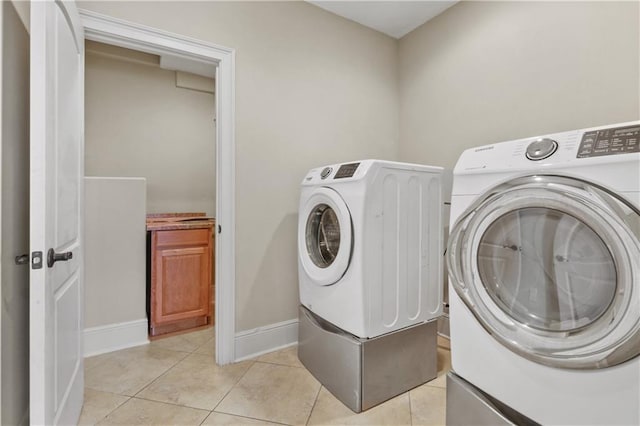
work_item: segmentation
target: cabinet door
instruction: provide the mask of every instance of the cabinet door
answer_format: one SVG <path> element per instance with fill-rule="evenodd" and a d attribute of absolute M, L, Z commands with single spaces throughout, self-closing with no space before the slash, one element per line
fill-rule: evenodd
<path fill-rule="evenodd" d="M 154 256 L 155 278 L 153 312 L 153 323 L 158 324 L 209 315 L 209 295 L 211 279 L 211 247 L 208 240 L 205 244 L 198 244 L 194 241 L 189 241 L 194 235 L 188 231 L 161 231 L 157 234 L 164 232 L 174 232 L 178 238 L 172 238 L 163 245 L 162 235 L 158 237 Z M 208 239 L 209 232 L 203 231 Z M 181 233 L 185 234 L 182 239 Z"/>

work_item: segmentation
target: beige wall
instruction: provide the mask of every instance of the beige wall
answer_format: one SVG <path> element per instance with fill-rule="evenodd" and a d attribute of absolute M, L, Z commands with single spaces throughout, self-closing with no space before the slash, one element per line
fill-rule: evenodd
<path fill-rule="evenodd" d="M 397 42 L 393 39 L 331 14 L 304 2 L 82 2 L 80 7 L 236 49 L 236 252 L 236 310 L 238 331 L 296 318 L 298 299 L 296 239 L 299 183 L 308 169 L 324 164 L 371 157 L 396 159 L 398 134 Z"/>
<path fill-rule="evenodd" d="M 640 115 L 639 98 L 640 33 L 638 2 L 619 3 L 579 2 L 459 2 L 399 41 L 400 139 L 400 160 L 445 166 L 445 197 L 450 197 L 452 169 L 463 150 L 475 146 L 541 134 L 638 119 Z M 449 207 L 445 206 L 445 216 L 449 216 Z M 444 232 L 448 237 L 448 224 Z"/>
<path fill-rule="evenodd" d="M 297 292 L 296 238 L 298 184 L 305 171 L 318 165 L 368 157 L 404 160 L 453 168 L 459 154 L 468 147 L 543 133 L 636 119 L 639 115 L 638 3 L 590 3 L 462 2 L 398 41 L 301 2 L 124 3 L 86 2 L 81 7 L 237 49 L 236 77 L 237 331 L 296 318 Z"/>
<path fill-rule="evenodd" d="M 296 231 L 299 180 L 309 168 L 328 163 L 368 157 L 395 159 L 398 151 L 405 160 L 452 167 L 461 151 L 470 146 L 537 134 L 639 118 L 638 3 L 460 3 L 398 42 L 302 2 L 254 3 L 87 2 L 81 7 L 237 49 L 236 85 L 237 201 L 237 330 L 243 330 L 296 317 L 297 300 Z M 26 114 L 14 103 L 7 107 L 3 97 L 3 123 L 7 113 Z M 104 156 L 117 151 L 113 137 L 106 140 Z M 111 123 L 113 111 L 100 118 L 97 129 Z M 3 51 L 3 83 L 6 76 L 7 53 Z M 97 139 L 113 129 L 101 128 Z M 3 350 L 6 322 L 3 315 Z"/>
<path fill-rule="evenodd" d="M 400 158 L 452 168 L 461 152 L 470 147 L 541 134 L 639 119 L 640 115 L 639 96 L 640 35 L 638 2 L 461 2 L 400 40 L 399 46 L 400 112 Z"/>
<path fill-rule="evenodd" d="M 145 197 L 146 185 L 144 178 L 94 178 L 88 177 L 84 179 L 85 203 L 85 268 L 84 327 L 88 328 L 132 322 L 146 319 L 146 219 Z"/>
<path fill-rule="evenodd" d="M 1 136 L 1 183 L 0 187 L 1 197 L 0 293 L 2 306 L 0 319 L 1 353 L 1 396 L 0 425 L 28 424 L 29 380 L 29 265 L 19 266 L 14 265 L 14 256 L 29 253 L 29 35 L 11 2 L 3 1 L 0 5 L 0 35 L 2 56 L 0 60 L 1 104 L 0 132 Z"/>
<path fill-rule="evenodd" d="M 149 213 L 201 211 L 213 216 L 215 212 L 215 111 L 213 94 L 176 87 L 176 72 L 160 69 L 155 55 L 135 55 L 124 49 L 109 49 L 94 43 L 88 43 L 85 64 L 85 176 L 144 177 L 148 181 L 147 206 Z"/>

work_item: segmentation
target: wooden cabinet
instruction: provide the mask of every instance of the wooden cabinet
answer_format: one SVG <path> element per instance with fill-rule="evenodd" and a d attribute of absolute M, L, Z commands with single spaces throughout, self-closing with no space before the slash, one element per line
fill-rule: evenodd
<path fill-rule="evenodd" d="M 203 228 L 195 228 L 198 223 L 188 223 L 187 229 L 151 230 L 151 250 L 150 331 L 152 336 L 204 325 L 212 323 L 212 309 L 213 233 L 211 220 L 209 223 L 202 223 Z"/>

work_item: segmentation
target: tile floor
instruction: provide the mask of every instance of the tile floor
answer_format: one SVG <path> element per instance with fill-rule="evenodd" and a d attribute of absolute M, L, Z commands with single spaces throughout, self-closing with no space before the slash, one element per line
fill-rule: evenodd
<path fill-rule="evenodd" d="M 85 360 L 85 402 L 80 420 L 81 425 L 264 425 L 275 424 L 300 425 L 443 425 L 445 421 L 445 373 L 450 369 L 450 353 L 444 344 L 438 348 L 438 378 L 362 413 L 356 415 L 328 392 L 298 361 L 295 347 L 263 355 L 254 359 L 222 367 L 215 365 L 213 330 L 207 329 L 153 341 L 148 345 L 92 357 Z"/>

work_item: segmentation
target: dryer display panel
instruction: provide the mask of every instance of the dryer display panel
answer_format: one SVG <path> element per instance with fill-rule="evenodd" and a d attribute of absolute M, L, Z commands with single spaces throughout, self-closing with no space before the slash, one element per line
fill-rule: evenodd
<path fill-rule="evenodd" d="M 640 152 L 640 126 L 626 126 L 621 127 L 596 130 L 584 133 L 578 151 L 577 158 L 585 158 L 628 153 Z"/>
<path fill-rule="evenodd" d="M 361 163 L 349 163 L 351 164 L 347 164 L 341 165 L 336 174 L 334 178 L 334 179 L 345 178 L 353 177 L 354 174 L 360 164 Z"/>

